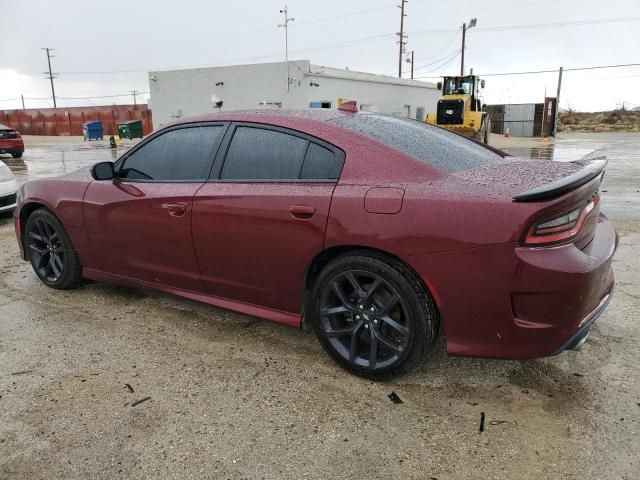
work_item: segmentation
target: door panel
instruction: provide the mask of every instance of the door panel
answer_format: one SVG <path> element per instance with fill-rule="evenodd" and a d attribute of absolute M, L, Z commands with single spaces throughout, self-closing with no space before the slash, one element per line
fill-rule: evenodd
<path fill-rule="evenodd" d="M 192 205 L 193 195 L 203 183 L 144 183 L 116 181 L 91 182 L 86 192 L 84 212 L 88 235 L 96 258 L 102 271 L 189 290 L 203 292 L 203 287 L 193 248 L 191 233 Z"/>
<path fill-rule="evenodd" d="M 299 314 L 301 308 L 301 294 L 305 269 L 316 254 L 322 250 L 327 219 L 334 183 L 225 183 L 205 183 L 194 197 L 193 214 L 193 240 L 205 288 L 209 294 Z"/>

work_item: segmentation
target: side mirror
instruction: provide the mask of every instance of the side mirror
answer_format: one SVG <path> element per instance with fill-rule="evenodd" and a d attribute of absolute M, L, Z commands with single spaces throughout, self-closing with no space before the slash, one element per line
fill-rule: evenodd
<path fill-rule="evenodd" d="M 437 89 L 440 90 L 442 89 L 442 82 L 437 82 Z"/>
<path fill-rule="evenodd" d="M 485 80 L 481 80 L 480 85 L 481 83 L 481 88 L 483 88 L 484 90 L 485 86 Z"/>
<path fill-rule="evenodd" d="M 114 166 L 113 162 L 106 161 L 104 162 L 100 162 L 96 164 L 91 168 L 91 172 L 92 176 L 95 180 L 111 180 L 115 178 Z"/>

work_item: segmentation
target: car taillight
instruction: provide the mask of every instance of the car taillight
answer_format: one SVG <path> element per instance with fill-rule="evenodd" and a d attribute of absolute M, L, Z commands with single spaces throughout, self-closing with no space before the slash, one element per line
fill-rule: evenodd
<path fill-rule="evenodd" d="M 599 203 L 599 195 L 595 195 L 588 203 L 568 212 L 538 221 L 529 227 L 523 242 L 526 245 L 535 246 L 552 245 L 566 243 L 573 239 L 579 232 L 585 220 Z"/>

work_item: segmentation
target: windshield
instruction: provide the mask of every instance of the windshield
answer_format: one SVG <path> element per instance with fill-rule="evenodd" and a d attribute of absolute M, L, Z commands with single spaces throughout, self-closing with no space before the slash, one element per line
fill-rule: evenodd
<path fill-rule="evenodd" d="M 466 94 L 473 95 L 474 88 L 474 81 L 473 77 L 446 77 L 444 84 L 444 95 L 459 94 Z"/>
<path fill-rule="evenodd" d="M 482 166 L 500 160 L 502 156 L 481 144 L 441 128 L 429 125 L 423 122 L 409 119 L 378 114 L 356 114 L 335 119 L 331 121 L 344 127 L 365 135 L 379 142 L 420 160 L 444 172 L 458 172 Z"/>

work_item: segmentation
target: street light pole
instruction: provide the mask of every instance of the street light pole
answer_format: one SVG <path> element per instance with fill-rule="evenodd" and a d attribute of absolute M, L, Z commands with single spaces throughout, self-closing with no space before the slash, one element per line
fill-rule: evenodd
<path fill-rule="evenodd" d="M 288 18 L 288 8 L 286 4 L 284 8 L 280 11 L 284 16 L 284 22 L 277 27 L 283 27 L 285 32 L 285 60 L 287 71 L 287 91 L 291 90 L 290 89 L 290 74 L 288 56 L 288 24 L 290 21 L 294 21 L 294 18 Z"/>
<path fill-rule="evenodd" d="M 460 76 L 464 76 L 465 51 L 466 31 L 476 26 L 477 22 L 477 18 L 472 18 L 470 21 L 468 27 L 466 23 L 463 23 L 462 28 L 462 37 L 461 60 L 461 67 Z"/>

